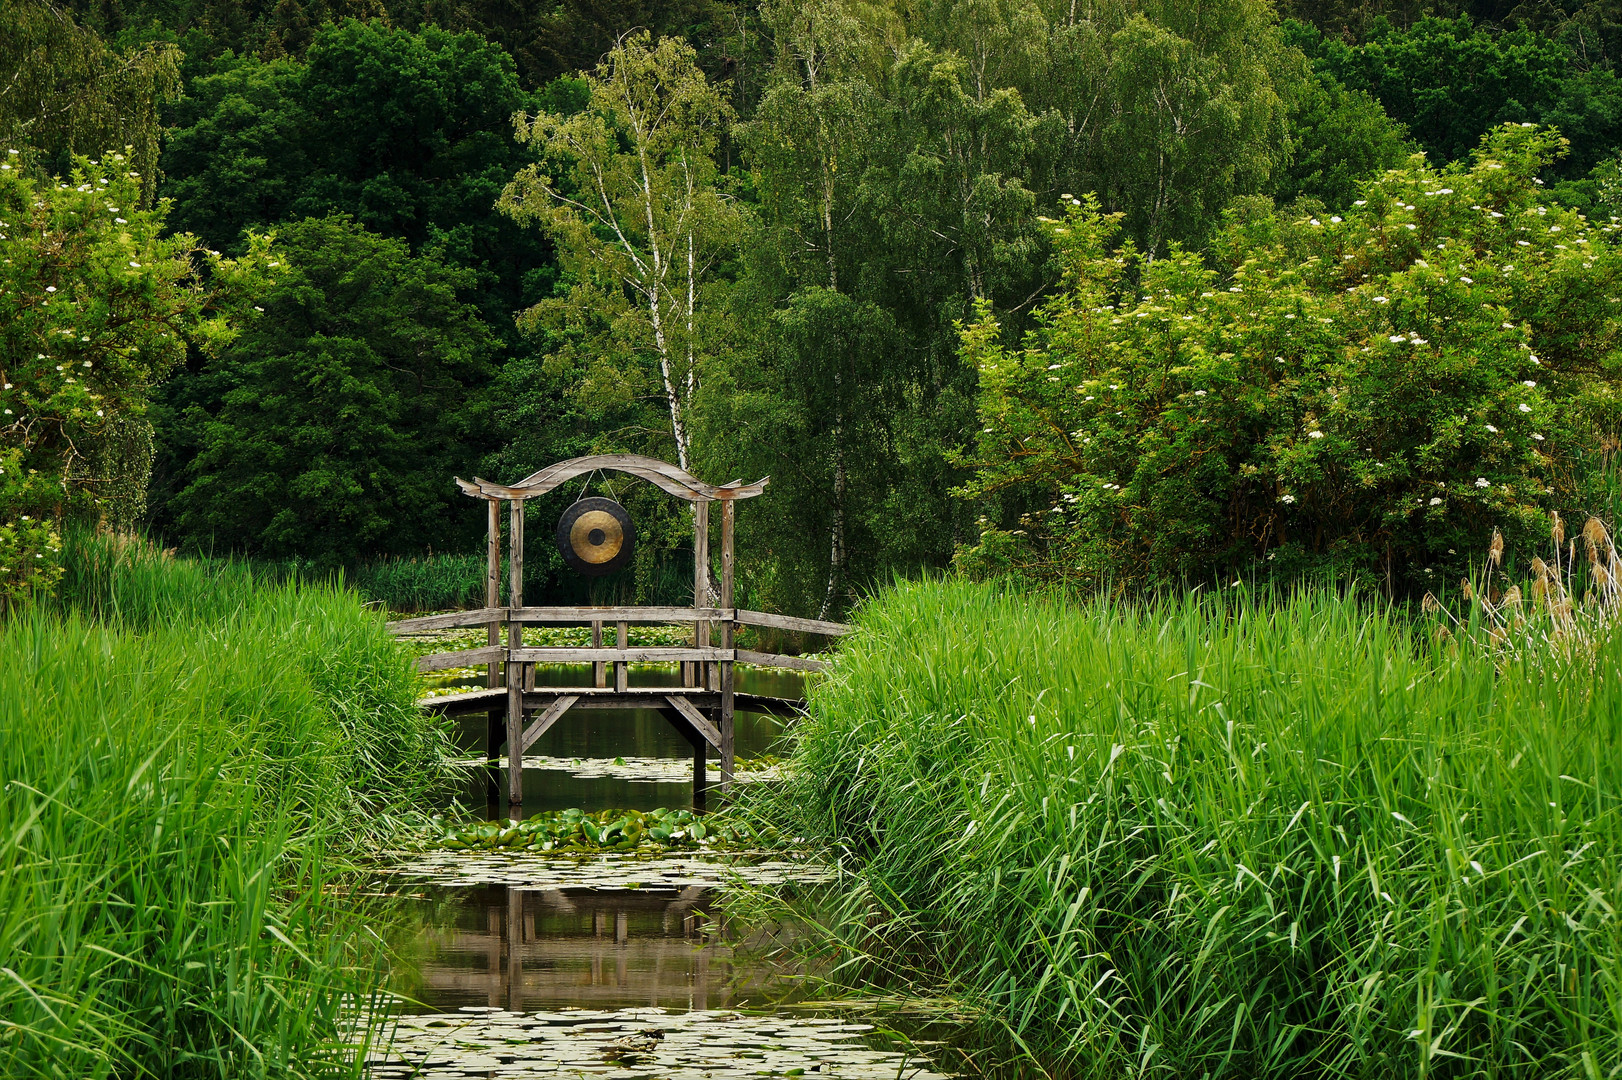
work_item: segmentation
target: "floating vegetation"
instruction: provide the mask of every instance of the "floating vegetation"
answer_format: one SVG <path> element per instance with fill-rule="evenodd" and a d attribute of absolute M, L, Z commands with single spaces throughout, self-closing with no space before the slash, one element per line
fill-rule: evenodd
<path fill-rule="evenodd" d="M 448 827 L 438 845 L 449 850 L 500 850 L 571 853 L 689 850 L 705 847 L 712 850 L 757 848 L 773 840 L 745 822 L 718 814 L 700 815 L 689 809 L 607 810 L 594 813 L 573 809 L 536 814 L 528 819 Z"/>
<path fill-rule="evenodd" d="M 387 1048 L 368 1057 L 368 1074 L 375 1078 L 552 1076 L 559 1077 L 613 1076 L 617 1080 L 728 1080 L 761 1077 L 830 1077 L 845 1080 L 945 1080 L 911 1044 L 895 1048 L 870 1045 L 882 1035 L 873 1025 L 823 1017 L 750 1016 L 731 1011 L 667 1012 L 661 1009 L 583 1010 L 524 1013 L 468 1006 L 459 1012 L 399 1017 Z"/>
<path fill-rule="evenodd" d="M 523 757 L 523 769 L 566 772 L 575 779 L 613 779 L 636 783 L 691 783 L 693 768 L 691 758 L 620 757 L 610 758 L 572 758 L 536 755 Z M 738 758 L 735 763 L 734 781 L 751 782 L 781 778 L 780 759 L 772 755 L 762 755 L 755 758 Z M 486 762 L 484 757 L 463 759 L 457 764 L 467 767 L 480 767 Z M 719 760 L 711 758 L 708 763 L 712 776 L 719 775 Z M 497 760 L 498 767 L 506 767 L 506 759 Z"/>
<path fill-rule="evenodd" d="M 835 875 L 829 866 L 809 859 L 745 853 L 680 853 L 641 848 L 633 851 L 555 852 L 540 856 L 530 850 L 497 848 L 400 853 L 396 861 L 379 872 L 389 875 L 449 887 L 509 886 L 530 889 L 583 889 L 600 890 L 735 885 L 771 886 L 828 882 Z"/>

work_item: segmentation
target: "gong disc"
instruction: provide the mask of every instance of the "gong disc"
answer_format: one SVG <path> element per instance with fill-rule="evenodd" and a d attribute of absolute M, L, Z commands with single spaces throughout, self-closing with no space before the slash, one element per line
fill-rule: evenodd
<path fill-rule="evenodd" d="M 559 520 L 556 533 L 557 546 L 567 564 L 576 571 L 589 576 L 602 576 L 620 569 L 629 563 L 634 551 L 635 531 L 630 517 L 620 504 L 610 499 L 591 497 L 577 501 L 565 510 Z"/>

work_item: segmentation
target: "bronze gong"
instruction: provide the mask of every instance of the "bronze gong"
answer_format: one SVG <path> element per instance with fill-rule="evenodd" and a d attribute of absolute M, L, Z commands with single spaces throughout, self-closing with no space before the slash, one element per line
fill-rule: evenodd
<path fill-rule="evenodd" d="M 556 534 L 556 544 L 566 563 L 576 571 L 589 576 L 602 576 L 618 570 L 628 564 L 634 552 L 635 530 L 629 515 L 619 503 L 611 499 L 592 497 L 578 500 L 566 509 L 559 519 Z"/>

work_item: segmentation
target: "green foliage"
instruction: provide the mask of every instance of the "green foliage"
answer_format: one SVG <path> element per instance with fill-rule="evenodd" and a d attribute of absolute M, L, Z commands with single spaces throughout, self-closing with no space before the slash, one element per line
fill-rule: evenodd
<path fill-rule="evenodd" d="M 401 557 L 372 560 L 345 571 L 345 582 L 363 597 L 383 603 L 390 612 L 406 612 L 477 608 L 484 605 L 487 561 L 483 552 L 466 555 L 440 554 L 421 557 Z M 508 580 L 503 568 L 502 581 Z"/>
<path fill-rule="evenodd" d="M 1272 185 L 1272 194 L 1281 204 L 1308 197 L 1334 210 L 1345 210 L 1358 197 L 1360 184 L 1390 168 L 1402 166 L 1412 149 L 1402 125 L 1392 120 L 1379 103 L 1363 91 L 1346 89 L 1329 76 L 1318 74 L 1295 83 L 1288 97 L 1288 126 L 1294 146 L 1291 160 Z"/>
<path fill-rule="evenodd" d="M 1583 176 L 1622 141 L 1622 83 L 1611 68 L 1583 65 L 1570 46 L 1528 29 L 1496 32 L 1461 15 L 1453 20 L 1427 18 L 1402 31 L 1379 27 L 1357 45 L 1297 23 L 1285 23 L 1286 37 L 1310 57 L 1316 69 L 1354 90 L 1364 91 L 1379 101 L 1393 118 L 1405 125 L 1422 148 L 1441 162 L 1465 158 L 1489 129 L 1506 122 L 1530 122 L 1557 127 L 1572 143 L 1572 152 L 1559 170 L 1561 176 Z"/>
<path fill-rule="evenodd" d="M 1622 860 L 1622 706 L 1615 677 L 1622 646 L 1613 634 L 1595 665 L 1551 671 L 1468 652 L 1449 659 L 1415 645 L 1402 621 L 1356 600 L 1314 593 L 1276 601 L 1184 597 L 1131 606 L 1100 600 L 1074 605 L 958 582 L 900 586 L 867 605 L 799 726 L 785 789 L 755 791 L 773 824 L 839 854 L 849 883 L 829 930 L 842 970 L 902 978 L 981 1001 L 1053 1075 L 1289 1078 L 1605 1076 L 1622 1063 L 1622 1031 L 1608 991 L 1622 969 L 1613 893 Z"/>
<path fill-rule="evenodd" d="M 165 207 L 140 210 L 140 180 L 121 153 L 97 162 L 81 158 L 67 181 L 39 178 L 27 154 L 0 149 L 0 372 L 0 606 L 48 589 L 61 567 L 56 531 L 62 515 L 99 518 L 128 529 L 144 510 L 147 475 L 143 446 L 149 390 L 184 358 L 188 344 L 205 353 L 230 341 L 268 258 L 268 241 L 256 237 L 242 261 L 223 259 L 187 234 L 163 235 Z M 129 452 L 133 428 L 137 452 Z"/>
<path fill-rule="evenodd" d="M 264 588 L 240 568 L 218 572 L 163 557 L 145 545 L 74 534 L 60 611 L 42 603 L 0 624 L 0 894 L 0 947 L 8 973 L 0 988 L 0 1069 L 6 1076 L 253 1077 L 358 1074 L 353 1045 L 346 1045 L 342 1010 L 377 986 L 381 971 L 371 915 L 341 900 L 341 854 L 445 782 L 446 734 L 414 706 L 415 678 L 381 621 L 347 594 L 323 588 Z"/>
<path fill-rule="evenodd" d="M 452 34 L 432 26 L 416 32 L 351 21 L 318 29 L 304 63 L 224 57 L 213 74 L 193 79 L 174 116 L 177 128 L 164 151 L 164 193 L 175 201 L 174 223 L 228 249 L 240 243 L 244 230 L 307 217 L 346 213 L 374 232 L 407 240 L 415 253 L 431 247 L 444 261 L 479 271 L 472 297 L 496 332 L 511 336 L 511 315 L 534 287 L 533 275 L 551 262 L 542 244 L 495 211 L 495 200 L 526 156 L 510 135 L 511 114 L 527 106 L 510 57 L 474 33 Z"/>
<path fill-rule="evenodd" d="M 171 454 L 181 459 L 164 522 L 166 534 L 193 547 L 341 562 L 381 553 L 413 553 L 434 545 L 465 548 L 473 528 L 451 477 L 470 463 L 476 405 L 472 390 L 490 379 L 493 341 L 473 309 L 457 297 L 472 276 L 429 255 L 412 257 L 403 242 L 381 238 L 337 216 L 288 224 L 278 233 L 282 264 L 263 298 L 263 312 L 234 344 L 190 379 L 172 384 L 159 427 Z"/>
<path fill-rule="evenodd" d="M 0 0 L 0 72 L 6 73 L 0 92 L 0 147 L 34 146 L 64 166 L 77 156 L 125 148 L 140 183 L 140 203 L 150 206 L 157 176 L 161 105 L 173 100 L 180 91 L 180 52 L 172 44 L 158 42 L 117 50 L 47 0 Z"/>
<path fill-rule="evenodd" d="M 1549 509 L 1584 510 L 1599 496 L 1584 465 L 1614 431 L 1618 336 L 1616 224 L 1595 224 L 1543 199 L 1537 175 L 1561 146 L 1552 132 L 1511 125 L 1490 135 L 1471 163 L 1438 170 L 1418 159 L 1370 184 L 1344 221 L 1256 207 L 1232 213 L 1211 246 L 1218 269 L 1179 249 L 1146 264 L 1131 245 L 1109 247 L 1116 220 L 1079 199 L 1052 229 L 1065 266 L 1065 284 L 1021 349 L 1003 348 L 989 315 L 964 331 L 964 351 L 981 370 L 983 427 L 970 494 L 1008 493 L 1025 512 L 1016 529 L 987 522 L 969 565 L 1020 566 L 1039 577 L 1122 582 L 1327 570 L 1379 574 L 1387 588 L 1420 591 L 1459 571 L 1495 526 L 1516 542 L 1543 531 Z"/>
<path fill-rule="evenodd" d="M 587 400 L 662 397 L 670 445 L 681 468 L 689 467 L 692 449 L 688 412 L 715 329 L 709 301 L 716 286 L 713 270 L 737 239 L 736 211 L 716 188 L 715 149 L 732 116 L 727 103 L 705 77 L 690 46 L 669 37 L 655 42 L 645 32 L 624 38 L 585 79 L 589 104 L 571 116 L 544 112 L 517 118 L 519 139 L 543 160 L 518 172 L 501 196 L 501 208 L 519 222 L 536 224 L 557 246 L 560 266 L 575 282 L 567 294 L 532 307 L 519 318 L 522 325 L 561 334 L 582 377 L 570 391 Z"/>

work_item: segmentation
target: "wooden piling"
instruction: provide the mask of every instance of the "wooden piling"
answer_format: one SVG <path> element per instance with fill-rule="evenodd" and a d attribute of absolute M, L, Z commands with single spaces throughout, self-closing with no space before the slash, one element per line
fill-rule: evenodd
<path fill-rule="evenodd" d="M 722 625 L 722 650 L 735 649 L 734 576 L 734 543 L 736 508 L 735 501 L 729 498 L 722 501 L 722 567 L 720 607 L 728 613 Z M 733 780 L 735 739 L 734 710 L 734 662 L 722 659 L 719 663 L 720 675 L 721 787 L 723 794 L 730 793 Z"/>
<path fill-rule="evenodd" d="M 694 608 L 708 607 L 710 599 L 708 587 L 709 569 L 709 501 L 701 499 L 694 503 Z M 709 648 L 711 643 L 709 622 L 703 620 L 694 623 L 694 645 L 698 648 Z M 708 665 L 703 661 L 694 662 L 691 680 L 683 680 L 694 686 L 704 687 L 708 685 Z"/>
<path fill-rule="evenodd" d="M 508 782 L 509 815 L 516 818 L 523 803 L 522 784 L 522 736 L 523 714 L 522 692 L 524 683 L 523 664 L 509 661 L 505 666 L 508 696 L 506 722 L 509 773 Z M 523 564 L 524 500 L 514 499 L 509 504 L 509 605 L 515 611 L 523 605 Z M 522 649 L 522 623 L 514 619 L 508 623 L 508 646 L 510 650 Z"/>
<path fill-rule="evenodd" d="M 694 738 L 692 742 L 694 758 L 693 763 L 693 810 L 698 813 L 704 813 L 707 809 L 707 743 L 701 738 Z"/>
<path fill-rule="evenodd" d="M 484 607 L 493 609 L 500 606 L 500 506 L 497 500 L 490 498 L 487 502 L 487 559 Z M 494 709 L 487 712 L 485 783 L 488 805 L 498 805 L 500 800 L 500 771 L 496 762 L 503 739 L 504 715 L 502 710 Z M 493 660 L 487 664 L 486 687 L 493 689 L 500 686 L 502 663 L 498 660 Z M 487 647 L 500 646 L 500 620 L 493 620 L 487 624 Z"/>

